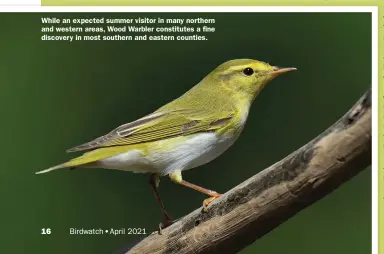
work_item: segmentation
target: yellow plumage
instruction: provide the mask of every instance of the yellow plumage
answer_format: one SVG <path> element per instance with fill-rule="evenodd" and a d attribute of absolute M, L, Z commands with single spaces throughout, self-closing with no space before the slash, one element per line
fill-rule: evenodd
<path fill-rule="evenodd" d="M 181 171 L 199 166 L 208 162 L 220 155 L 233 144 L 241 132 L 245 124 L 251 104 L 255 98 L 268 82 L 280 74 L 296 69 L 294 68 L 279 68 L 260 61 L 249 59 L 239 59 L 225 62 L 210 73 L 196 85 L 180 97 L 160 108 L 151 114 L 132 122 L 120 126 L 105 135 L 91 141 L 68 150 L 69 152 L 86 151 L 83 155 L 61 164 L 36 173 L 45 173 L 59 168 L 72 167 L 100 167 L 123 170 L 145 172 L 152 172 L 152 176 L 169 175 L 173 181 L 212 196 L 203 204 L 207 204 L 220 195 L 219 194 L 182 180 Z M 154 188 L 156 196 L 160 203 L 166 220 L 170 220 L 163 207 L 155 187 Z M 151 184 L 159 182 L 152 179 Z"/>
<path fill-rule="evenodd" d="M 156 112 L 130 123 L 122 125 L 107 134 L 96 139 L 68 150 L 70 152 L 90 150 L 81 156 L 64 163 L 39 172 L 44 173 L 59 168 L 81 166 L 126 152 L 132 149 L 140 149 L 145 155 L 145 150 L 150 149 L 152 142 L 178 137 L 187 137 L 195 133 L 214 132 L 220 135 L 235 135 L 236 130 L 242 129 L 250 106 L 255 97 L 262 89 L 276 75 L 267 75 L 270 73 L 277 72 L 277 68 L 263 62 L 249 59 L 230 60 L 221 65 L 209 74 L 197 85 L 180 97 L 155 111 Z M 252 69 L 253 73 L 250 77 L 242 72 L 248 68 Z"/>

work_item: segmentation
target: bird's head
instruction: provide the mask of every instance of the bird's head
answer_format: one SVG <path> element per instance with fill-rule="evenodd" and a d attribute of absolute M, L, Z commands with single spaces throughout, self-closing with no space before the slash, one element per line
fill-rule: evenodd
<path fill-rule="evenodd" d="M 219 84 L 221 90 L 229 93 L 238 95 L 253 100 L 260 91 L 264 88 L 267 83 L 276 77 L 284 73 L 296 70 L 296 68 L 286 68 L 274 66 L 264 62 L 250 59 L 239 59 L 228 61 L 222 64 L 213 71 L 206 77 L 212 82 L 208 82 L 211 83 Z"/>

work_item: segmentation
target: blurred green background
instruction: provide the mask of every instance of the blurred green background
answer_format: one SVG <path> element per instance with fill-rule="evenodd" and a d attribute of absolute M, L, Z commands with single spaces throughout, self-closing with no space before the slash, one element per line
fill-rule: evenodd
<path fill-rule="evenodd" d="M 29 14 L 1 13 L 0 18 L 1 29 L 0 88 L 0 109 L 2 121 L 2 145 L 0 150 L 3 160 L 0 180 L 1 216 L 1 253 L 81 253 L 108 254 L 138 240 L 141 236 L 133 235 L 111 236 L 89 236 L 69 235 L 69 228 L 144 228 L 149 232 L 155 230 L 162 217 L 158 206 L 147 183 L 148 175 L 101 169 L 60 170 L 44 175 L 34 175 L 35 172 L 70 159 L 75 154 L 66 154 L 64 150 L 104 134 L 119 125 L 142 117 L 185 92 L 223 61 L 239 58 L 254 58 L 282 66 L 295 66 L 298 71 L 280 77 L 272 82 L 255 101 L 242 136 L 224 155 L 208 164 L 184 173 L 186 180 L 220 192 L 224 192 L 305 144 L 342 116 L 371 85 L 371 15 L 367 13 L 308 13 L 178 14 Z M 371 229 L 371 187 L 370 170 L 366 170 L 331 194 L 295 216 L 241 252 L 245 254 L 254 253 L 370 253 Z M 74 42 L 40 42 L 40 18 L 45 16 L 68 17 L 112 17 L 116 18 L 139 17 L 216 18 L 216 32 L 208 35 L 209 40 L 185 42 L 172 41 Z M 201 206 L 204 195 L 174 184 L 165 177 L 160 186 L 160 193 L 169 212 L 175 219 Z M 51 228 L 52 235 L 41 235 L 42 228 Z"/>

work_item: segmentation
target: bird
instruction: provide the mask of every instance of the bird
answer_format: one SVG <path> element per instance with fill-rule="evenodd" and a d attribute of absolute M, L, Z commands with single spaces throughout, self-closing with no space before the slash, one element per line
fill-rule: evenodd
<path fill-rule="evenodd" d="M 185 186 L 210 196 L 202 202 L 204 209 L 208 209 L 209 204 L 221 195 L 217 192 L 197 185 L 184 180 L 182 175 L 183 171 L 198 167 L 211 161 L 219 156 L 235 143 L 240 135 L 246 123 L 252 103 L 258 95 L 269 82 L 279 75 L 296 70 L 292 67 L 278 67 L 262 61 L 250 59 L 235 59 L 223 63 L 208 74 L 196 85 L 179 97 L 151 113 L 139 119 L 119 126 L 106 134 L 88 142 L 70 149 L 66 152 L 84 152 L 82 155 L 60 164 L 35 173 L 38 174 L 46 173 L 61 168 L 102 168 L 144 173 L 150 173 L 149 182 L 161 209 L 163 215 L 162 228 L 172 225 L 173 221 L 165 209 L 158 192 L 160 177 L 167 176 L 175 183 Z"/>

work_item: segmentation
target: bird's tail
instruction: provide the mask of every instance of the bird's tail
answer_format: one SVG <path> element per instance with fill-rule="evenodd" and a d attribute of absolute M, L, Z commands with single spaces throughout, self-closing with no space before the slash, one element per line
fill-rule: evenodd
<path fill-rule="evenodd" d="M 75 167 L 81 166 L 82 167 L 86 166 L 93 165 L 93 163 L 106 158 L 111 157 L 126 151 L 130 149 L 130 146 L 126 146 L 122 148 L 120 147 L 117 149 L 114 147 L 101 148 L 96 150 L 91 151 L 86 153 L 81 156 L 74 158 L 66 162 L 49 168 L 35 173 L 36 174 L 40 174 L 49 172 L 58 169 L 62 168 Z"/>
<path fill-rule="evenodd" d="M 67 162 L 65 163 L 64 163 L 51 167 L 47 169 L 36 172 L 35 174 L 41 174 L 45 173 L 58 169 L 62 168 L 71 167 L 71 165 L 67 165 L 70 163 Z"/>

